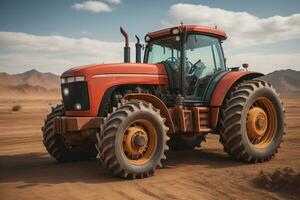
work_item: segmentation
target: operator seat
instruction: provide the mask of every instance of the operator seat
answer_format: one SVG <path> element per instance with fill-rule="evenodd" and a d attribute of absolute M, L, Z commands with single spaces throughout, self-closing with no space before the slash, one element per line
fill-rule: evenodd
<path fill-rule="evenodd" d="M 169 88 L 171 93 L 174 92 L 176 92 L 177 87 L 175 86 L 177 85 L 176 82 L 177 82 L 175 76 L 176 78 L 176 72 L 177 74 L 176 67 L 176 62 L 172 61 L 163 61 L 160 63 L 164 65 L 168 76 L 169 84 Z"/>

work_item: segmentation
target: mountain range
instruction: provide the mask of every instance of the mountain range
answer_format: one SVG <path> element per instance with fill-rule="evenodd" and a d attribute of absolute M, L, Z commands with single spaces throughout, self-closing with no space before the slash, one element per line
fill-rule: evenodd
<path fill-rule="evenodd" d="M 27 72 L 16 74 L 9 74 L 4 72 L 0 73 L 0 97 L 7 97 L 14 96 L 12 97 L 21 96 L 55 96 L 59 97 L 60 93 L 60 80 L 59 76 L 52 73 L 43 73 L 34 69 Z M 264 76 L 259 79 L 265 80 L 272 84 L 277 91 L 284 97 L 300 97 L 300 71 L 290 70 L 292 69 L 283 70 L 275 71 Z"/>
<path fill-rule="evenodd" d="M 279 92 L 281 96 L 286 97 L 300 97 L 300 71 L 290 70 L 292 69 L 289 69 L 285 70 L 281 70 L 275 71 L 266 75 L 261 78 L 260 79 L 264 80 L 272 84 L 273 87 Z"/>
<path fill-rule="evenodd" d="M 60 80 L 59 76 L 49 72 L 47 73 L 43 73 L 38 71 L 34 69 L 32 69 L 32 70 L 17 74 L 9 74 L 4 72 L 0 73 L 0 85 L 5 86 L 16 86 L 23 85 L 34 86 L 38 86 L 42 87 L 46 89 L 54 89 L 59 88 L 60 84 Z"/>
<path fill-rule="evenodd" d="M 52 73 L 43 73 L 33 69 L 34 70 L 27 71 L 23 73 L 15 74 L 9 74 L 4 72 L 0 73 L 0 98 L 10 99 L 11 98 L 45 98 L 50 97 L 50 98 L 54 97 L 59 98 L 60 92 L 60 80 L 59 76 Z"/>

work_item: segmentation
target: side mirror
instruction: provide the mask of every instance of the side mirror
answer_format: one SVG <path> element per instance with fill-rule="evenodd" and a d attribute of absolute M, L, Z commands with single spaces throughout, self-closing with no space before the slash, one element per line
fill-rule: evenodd
<path fill-rule="evenodd" d="M 248 70 L 249 64 L 245 63 L 243 63 L 242 66 L 244 69 Z"/>

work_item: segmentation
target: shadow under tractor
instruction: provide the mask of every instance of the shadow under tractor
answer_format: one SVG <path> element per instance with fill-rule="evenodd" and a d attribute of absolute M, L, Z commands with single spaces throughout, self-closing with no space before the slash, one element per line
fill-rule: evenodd
<path fill-rule="evenodd" d="M 281 143 L 284 131 L 284 110 L 278 95 L 270 84 L 257 78 L 264 74 L 247 71 L 248 64 L 243 64 L 243 69 L 236 67 L 230 68 L 226 66 L 226 62 L 221 44 L 227 38 L 226 33 L 218 29 L 194 25 L 181 25 L 149 33 L 145 37 L 145 45 L 141 44 L 137 35 L 136 52 L 136 62 L 130 62 L 130 51 L 128 35 L 121 27 L 120 29 L 125 39 L 124 56 L 124 63 L 104 64 L 97 64 L 73 68 L 68 70 L 61 75 L 61 89 L 63 104 L 56 107 L 47 115 L 43 129 L 43 142 L 49 154 L 60 162 L 94 159 L 99 155 L 101 161 L 105 167 L 115 175 L 126 178 L 143 178 L 153 175 L 158 167 L 162 167 L 162 160 L 166 159 L 166 151 L 192 149 L 200 145 L 208 133 L 218 134 L 225 151 L 235 160 L 252 163 L 269 161 L 276 153 Z M 141 58 L 142 48 L 144 52 L 143 63 Z"/>

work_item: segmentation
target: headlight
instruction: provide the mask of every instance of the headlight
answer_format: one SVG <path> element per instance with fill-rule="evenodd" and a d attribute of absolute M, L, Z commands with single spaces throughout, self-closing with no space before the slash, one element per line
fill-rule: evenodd
<path fill-rule="evenodd" d="M 151 37 L 148 35 L 145 36 L 145 41 L 148 42 L 151 40 Z"/>
<path fill-rule="evenodd" d="M 78 76 L 76 77 L 75 78 L 75 82 L 84 81 L 85 81 L 85 77 L 83 76 Z"/>
<path fill-rule="evenodd" d="M 81 110 L 82 107 L 80 103 L 76 103 L 75 106 L 76 111 L 77 110 Z"/>
<path fill-rule="evenodd" d="M 179 34 L 180 32 L 181 31 L 177 28 L 173 28 L 171 31 L 172 34 L 175 35 Z"/>
<path fill-rule="evenodd" d="M 69 89 L 68 88 L 64 88 L 63 91 L 64 96 L 68 96 L 69 94 Z"/>
<path fill-rule="evenodd" d="M 61 84 L 69 83 L 76 82 L 85 81 L 85 77 L 83 76 L 75 76 L 77 77 L 73 77 L 61 78 Z"/>
<path fill-rule="evenodd" d="M 67 79 L 67 83 L 71 83 L 75 81 L 75 77 L 68 77 Z"/>
<path fill-rule="evenodd" d="M 61 78 L 61 84 L 67 83 L 66 82 L 66 78 Z"/>

